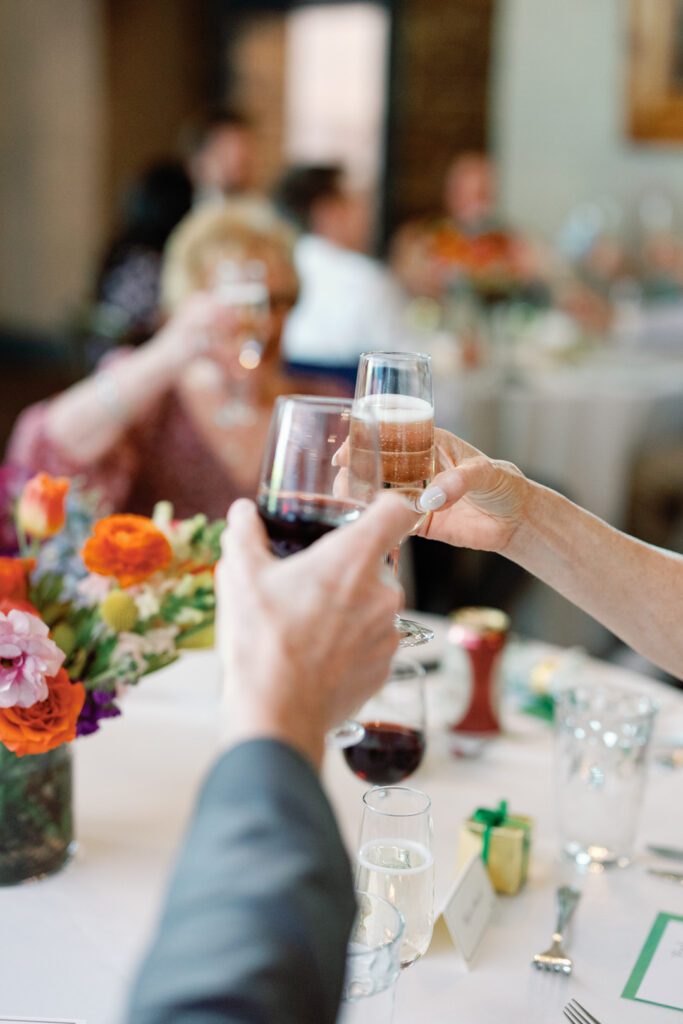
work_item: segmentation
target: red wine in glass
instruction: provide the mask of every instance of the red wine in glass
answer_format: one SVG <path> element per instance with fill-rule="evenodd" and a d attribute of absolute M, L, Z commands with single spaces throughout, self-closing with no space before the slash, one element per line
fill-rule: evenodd
<path fill-rule="evenodd" d="M 356 745 L 346 748 L 343 753 L 347 763 L 351 770 L 362 779 L 377 785 L 394 785 L 407 778 L 419 767 L 424 755 L 426 744 L 424 732 L 409 726 L 384 722 L 363 722 L 364 736 Z"/>
<path fill-rule="evenodd" d="M 287 557 L 308 547 L 331 530 L 355 521 L 363 510 L 360 504 L 331 497 L 281 492 L 274 498 L 267 493 L 259 497 L 258 510 L 269 537 L 272 552 L 279 557 Z"/>

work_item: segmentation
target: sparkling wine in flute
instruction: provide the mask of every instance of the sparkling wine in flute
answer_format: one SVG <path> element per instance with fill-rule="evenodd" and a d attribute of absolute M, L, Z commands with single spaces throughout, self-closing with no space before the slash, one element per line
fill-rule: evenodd
<path fill-rule="evenodd" d="M 365 843 L 359 851 L 357 861 L 356 888 L 389 900 L 404 916 L 405 928 L 401 950 L 401 966 L 406 967 L 426 953 L 430 943 L 433 927 L 434 860 L 431 851 L 421 843 L 402 838 L 378 838 Z"/>
<path fill-rule="evenodd" d="M 361 409 L 369 409 L 378 425 L 382 470 L 383 487 L 398 490 L 415 505 L 420 494 L 429 484 L 434 473 L 434 408 L 427 400 L 412 396 L 383 393 L 366 396 L 358 401 Z M 360 459 L 367 446 L 364 435 L 367 429 L 362 418 L 354 418 L 351 428 L 351 449 L 356 459 Z"/>

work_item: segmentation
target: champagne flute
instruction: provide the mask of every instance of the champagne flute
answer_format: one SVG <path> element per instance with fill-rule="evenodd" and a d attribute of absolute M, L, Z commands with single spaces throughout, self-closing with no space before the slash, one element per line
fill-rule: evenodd
<path fill-rule="evenodd" d="M 417 502 L 422 491 L 427 488 L 434 474 L 434 416 L 431 357 L 421 353 L 400 353 L 379 351 L 361 354 L 355 392 L 359 414 L 370 410 L 378 423 L 382 466 L 382 487 L 398 490 L 416 507 L 416 527 L 424 514 L 417 509 Z M 396 625 L 401 634 L 401 647 L 419 646 L 433 640 L 433 631 L 414 621 L 397 616 Z M 398 574 L 399 546 L 389 555 L 394 572 Z M 362 431 L 358 430 L 351 438 L 358 448 L 362 448 Z"/>
<path fill-rule="evenodd" d="M 259 367 L 264 353 L 270 307 L 266 278 L 267 270 L 264 261 L 253 259 L 242 261 L 227 259 L 218 262 L 215 274 L 214 289 L 221 302 L 235 312 L 239 346 L 229 371 L 229 379 L 231 394 L 230 400 L 219 409 L 216 418 L 217 425 L 226 428 L 238 425 L 247 425 L 254 420 L 254 412 L 247 395 L 249 375 Z"/>
<path fill-rule="evenodd" d="M 263 461 L 257 497 L 257 507 L 269 537 L 272 552 L 280 558 L 296 554 L 333 529 L 356 521 L 380 489 L 381 477 L 378 434 L 371 410 L 357 410 L 353 400 L 307 396 L 281 396 L 276 402 Z M 363 423 L 368 443 L 363 453 L 352 453 L 347 467 L 340 469 L 335 456 L 348 439 L 352 420 Z M 365 731 L 358 722 L 347 721 L 327 736 L 336 746 L 345 747 L 361 740 Z"/>
<path fill-rule="evenodd" d="M 374 787 L 364 795 L 360 843 L 356 866 L 356 888 L 388 900 L 401 912 L 405 923 L 400 955 L 402 967 L 407 967 L 427 952 L 434 926 L 434 861 L 432 847 L 431 801 L 427 794 L 407 787 Z"/>

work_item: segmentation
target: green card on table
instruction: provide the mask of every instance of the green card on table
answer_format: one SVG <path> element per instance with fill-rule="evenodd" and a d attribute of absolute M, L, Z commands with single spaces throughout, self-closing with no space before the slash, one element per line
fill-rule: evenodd
<path fill-rule="evenodd" d="M 655 920 L 622 995 L 624 998 L 678 1010 L 683 1012 L 683 916 L 660 913 Z"/>

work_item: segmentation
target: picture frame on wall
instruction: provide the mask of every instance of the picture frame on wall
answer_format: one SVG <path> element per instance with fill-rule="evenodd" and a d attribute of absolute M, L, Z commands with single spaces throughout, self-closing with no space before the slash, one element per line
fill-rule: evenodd
<path fill-rule="evenodd" d="M 645 142 L 683 143 L 683 0 L 630 0 L 629 15 L 628 90 L 628 133 L 633 140 Z"/>

